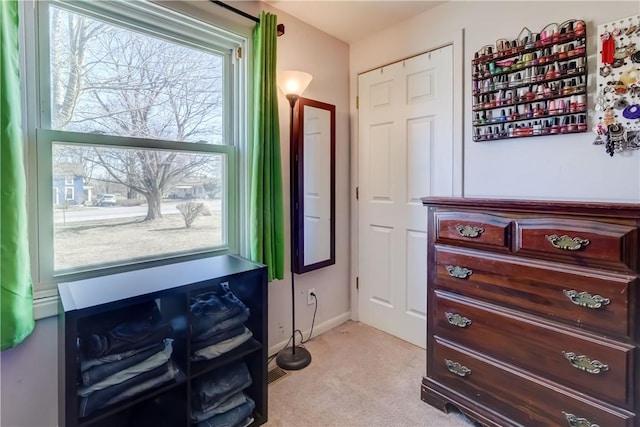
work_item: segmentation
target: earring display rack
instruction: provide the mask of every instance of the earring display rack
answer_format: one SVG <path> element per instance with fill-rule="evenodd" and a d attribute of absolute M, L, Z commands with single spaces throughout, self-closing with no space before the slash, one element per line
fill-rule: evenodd
<path fill-rule="evenodd" d="M 593 129 L 596 136 L 593 145 L 604 145 L 606 153 L 611 156 L 634 150 L 640 149 L 640 15 L 635 15 L 598 26 L 598 38 L 599 48 L 597 58 L 597 94 L 594 108 L 596 113 L 595 118 L 597 122 Z"/>
<path fill-rule="evenodd" d="M 538 33 L 532 33 L 526 26 L 514 40 L 500 39 L 493 45 L 485 46 L 475 53 L 472 63 L 473 77 L 473 140 L 477 142 L 503 139 L 587 132 L 587 79 L 586 24 L 580 20 L 568 20 L 561 24 L 549 24 Z"/>

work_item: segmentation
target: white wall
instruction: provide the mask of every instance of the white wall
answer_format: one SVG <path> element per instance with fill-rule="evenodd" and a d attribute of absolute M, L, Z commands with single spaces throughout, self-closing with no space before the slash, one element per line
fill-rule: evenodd
<path fill-rule="evenodd" d="M 314 335 L 349 319 L 349 296 L 348 283 L 349 261 L 349 205 L 348 194 L 349 160 L 348 45 L 333 38 L 278 10 L 270 10 L 278 15 L 278 22 L 285 24 L 286 34 L 278 39 L 278 70 L 295 69 L 309 72 L 315 77 L 305 93 L 305 97 L 336 105 L 336 265 L 296 276 L 296 327 L 306 332 L 311 326 L 313 307 L 306 304 L 306 290 L 314 287 L 319 300 Z M 55 427 L 57 420 L 57 319 L 49 318 L 37 321 L 35 333 L 19 346 L 1 353 L 0 358 L 1 406 L 1 427 Z M 282 346 L 291 334 L 291 303 L 290 272 L 283 280 L 269 283 L 269 346 L 273 349 Z M 161 2 L 204 20 L 213 14 L 221 15 L 232 29 L 246 32 L 254 23 L 224 11 L 217 6 L 206 1 L 171 3 Z M 289 150 L 289 103 L 281 94 L 279 107 L 281 134 L 281 146 L 285 195 L 289 194 Z M 255 2 L 241 2 L 234 5 L 255 16 L 266 5 Z M 285 212 L 289 212 L 288 196 L 285 196 Z M 287 214 L 286 224 L 288 241 L 289 220 Z M 286 269 L 290 271 L 288 249 Z"/>
<path fill-rule="evenodd" d="M 352 44 L 350 50 L 351 112 L 353 119 L 352 133 L 353 148 L 357 149 L 357 112 L 353 103 L 357 90 L 357 74 L 427 50 L 450 41 L 455 33 L 464 30 L 464 81 L 456 82 L 463 87 L 464 98 L 463 121 L 464 125 L 463 186 L 464 195 L 470 197 L 499 197 L 612 201 L 640 201 L 640 153 L 634 152 L 626 156 L 609 157 L 602 146 L 592 146 L 594 135 L 590 133 L 507 140 L 478 143 L 472 142 L 471 109 L 471 62 L 474 52 L 500 38 L 516 38 L 524 25 L 536 33 L 551 22 L 560 23 L 570 18 L 586 20 L 587 25 L 588 78 L 589 106 L 594 106 L 597 45 L 596 31 L 599 24 L 640 13 L 640 4 L 636 1 L 617 2 L 611 1 L 557 2 L 514 1 L 510 2 L 454 1 L 434 8 L 361 41 Z M 357 177 L 357 166 L 353 163 L 352 177 Z M 354 150 L 351 157 L 358 159 Z"/>
<path fill-rule="evenodd" d="M 597 25 L 640 13 L 640 3 L 636 1 L 523 1 L 450 1 L 350 45 L 351 159 L 351 182 L 353 192 L 358 184 L 358 114 L 355 104 L 358 87 L 358 74 L 450 43 L 464 32 L 463 53 L 453 52 L 463 58 L 463 79 L 454 82 L 462 92 L 463 107 L 454 113 L 462 115 L 462 141 L 454 141 L 463 146 L 461 176 L 454 177 L 454 181 L 462 179 L 462 195 L 469 197 L 495 197 L 639 202 L 640 198 L 640 151 L 610 158 L 601 146 L 592 145 L 595 135 L 590 133 L 473 143 L 472 138 L 471 63 L 474 53 L 486 44 L 493 44 L 499 38 L 515 38 L 525 25 L 533 32 L 538 32 L 551 22 L 560 23 L 568 19 L 583 19 L 587 25 L 587 37 L 589 106 L 593 108 L 596 82 Z M 351 273 L 351 281 L 358 275 L 357 256 L 357 226 L 351 229 L 353 267 Z M 351 289 L 352 318 L 358 318 L 357 292 Z M 357 205 L 353 205 L 351 215 L 353 224 L 357 224 Z M 593 119 L 589 118 L 588 129 L 593 126 Z"/>
<path fill-rule="evenodd" d="M 325 331 L 349 319 L 350 312 L 349 291 L 349 203 L 348 190 L 350 160 L 349 127 L 349 49 L 348 45 L 318 30 L 279 10 L 271 9 L 278 17 L 278 22 L 285 24 L 286 34 L 278 39 L 278 70 L 299 70 L 311 73 L 314 78 L 302 96 L 336 106 L 336 193 L 336 265 L 295 276 L 296 302 L 296 328 L 306 331 L 310 330 L 313 314 L 313 306 L 307 305 L 307 289 L 314 288 L 318 299 L 318 307 L 313 333 Z M 273 350 L 282 346 L 291 334 L 291 273 L 287 273 L 284 280 L 272 282 L 269 286 L 269 340 Z M 289 194 L 289 134 L 290 106 L 284 95 L 280 94 L 279 113 L 280 117 L 281 145 L 285 195 Z M 289 212 L 289 197 L 285 196 L 285 212 Z M 288 242 L 290 219 L 286 219 Z M 291 268 L 287 259 L 287 272 Z"/>
<path fill-rule="evenodd" d="M 49 427 L 57 425 L 58 384 L 57 357 L 57 321 L 54 317 L 37 321 L 35 331 L 22 343 L 13 349 L 6 350 L 0 353 L 0 404 L 0 427 Z"/>

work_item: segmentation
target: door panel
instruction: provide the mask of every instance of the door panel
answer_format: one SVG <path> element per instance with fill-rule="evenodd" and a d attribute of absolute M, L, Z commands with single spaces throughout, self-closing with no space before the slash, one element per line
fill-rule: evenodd
<path fill-rule="evenodd" d="M 425 347 L 426 285 L 426 212 L 419 198 L 431 195 L 453 195 L 453 133 L 452 129 L 453 87 L 452 74 L 453 48 L 449 46 L 359 75 L 359 191 L 359 309 L 361 321 L 420 346 Z"/>

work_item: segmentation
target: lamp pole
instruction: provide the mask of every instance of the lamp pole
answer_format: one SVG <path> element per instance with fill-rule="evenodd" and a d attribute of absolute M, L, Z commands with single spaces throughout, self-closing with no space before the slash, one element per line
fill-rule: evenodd
<path fill-rule="evenodd" d="M 295 325 L 295 280 L 294 265 L 296 258 L 294 250 L 298 224 L 295 217 L 297 182 L 294 182 L 295 170 L 297 166 L 296 151 L 296 139 L 294 133 L 294 108 L 300 96 L 296 94 L 285 94 L 290 104 L 290 209 L 290 216 L 291 230 L 290 235 L 291 257 L 291 286 L 292 308 L 292 334 L 291 336 L 292 346 L 281 351 L 276 358 L 276 362 L 279 367 L 286 370 L 297 370 L 302 369 L 309 365 L 311 361 L 311 354 L 305 348 L 296 346 L 295 339 L 296 330 Z"/>
<path fill-rule="evenodd" d="M 290 189 L 290 220 L 291 224 L 290 241 L 291 252 L 290 253 L 291 286 L 292 306 L 292 355 L 295 360 L 296 349 L 295 338 L 295 281 L 294 264 L 296 257 L 294 251 L 295 241 L 297 234 L 297 225 L 295 216 L 296 190 L 296 184 L 293 179 L 295 175 L 294 170 L 297 166 L 296 155 L 296 149 L 294 131 L 294 112 L 295 106 L 299 98 L 297 94 L 287 94 L 286 97 L 289 101 L 290 105 Z"/>

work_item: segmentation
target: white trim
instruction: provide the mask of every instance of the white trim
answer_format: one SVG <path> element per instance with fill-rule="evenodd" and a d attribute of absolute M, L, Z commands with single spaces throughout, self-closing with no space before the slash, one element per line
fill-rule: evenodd
<path fill-rule="evenodd" d="M 350 320 L 351 316 L 351 312 L 346 312 L 330 319 L 322 323 L 315 326 L 313 330 L 313 334 L 312 338 L 316 337 Z M 288 338 L 280 342 L 269 347 L 268 352 L 269 356 L 274 355 L 284 348 L 285 344 L 286 346 L 290 338 Z M 301 332 L 305 338 L 309 335 L 310 329 Z"/>
<path fill-rule="evenodd" d="M 207 22 L 170 9 L 164 5 L 151 2 L 117 0 L 98 2 L 67 0 L 21 1 L 21 49 L 20 54 L 23 121 L 28 189 L 30 243 L 31 269 L 34 285 L 34 305 L 38 318 L 54 315 L 57 297 L 42 293 L 55 292 L 55 284 L 62 276 L 53 277 L 52 256 L 43 247 L 52 247 L 53 225 L 42 220 L 51 216 L 51 147 L 36 141 L 42 139 L 87 143 L 86 134 L 48 130 L 50 126 L 49 39 L 48 9 L 50 5 L 153 36 L 178 44 L 220 55 L 225 59 L 225 115 L 227 122 L 227 145 L 179 144 L 168 141 L 130 138 L 127 144 L 122 144 L 122 137 L 92 134 L 92 143 L 100 145 L 133 146 L 189 152 L 220 152 L 226 154 L 226 177 L 227 189 L 226 218 L 232 228 L 226 237 L 227 247 L 186 256 L 184 259 L 241 251 L 247 238 L 239 231 L 246 223 L 247 182 L 243 175 L 248 170 L 242 166 L 241 159 L 248 147 L 244 143 L 249 132 L 247 94 L 250 93 L 247 59 L 250 31 L 235 32 L 225 29 L 225 23 Z M 244 58 L 235 59 L 235 47 L 242 47 Z M 77 274 L 64 276 L 64 280 L 74 280 Z M 90 272 L 80 272 L 76 278 L 83 278 Z M 168 257 L 167 263 L 176 262 L 176 258 Z M 96 271 L 90 274 L 103 275 L 106 271 Z M 132 266 L 122 266 L 128 271 Z"/>
<path fill-rule="evenodd" d="M 452 34 L 453 56 L 453 140 L 453 157 L 454 161 L 453 170 L 453 197 L 464 197 L 464 95 L 465 91 L 464 42 L 464 28 Z"/>
<path fill-rule="evenodd" d="M 34 298 L 33 311 L 34 319 L 38 320 L 50 317 L 58 316 L 59 304 L 59 298 L 57 295 L 48 297 Z"/>
<path fill-rule="evenodd" d="M 201 49 L 207 46 L 212 52 L 223 53 L 228 53 L 244 41 L 244 37 L 216 26 L 175 11 L 158 4 L 147 1 L 113 0 L 105 1 L 50 0 L 49 2 L 42 2 L 46 8 L 48 4 L 132 30 L 138 31 L 142 28 L 149 34 L 168 41 Z M 228 51 L 221 50 L 220 46 Z"/>

